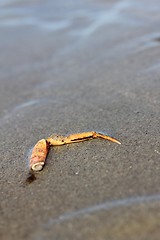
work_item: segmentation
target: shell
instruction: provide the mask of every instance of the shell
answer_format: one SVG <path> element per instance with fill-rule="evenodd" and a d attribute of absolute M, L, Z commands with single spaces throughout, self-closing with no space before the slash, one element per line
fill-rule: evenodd
<path fill-rule="evenodd" d="M 32 151 L 32 153 L 30 159 L 30 169 L 32 169 L 34 171 L 38 171 L 42 170 L 45 163 L 46 158 L 49 150 L 49 146 L 48 142 L 44 139 L 42 139 L 38 141 L 34 147 Z"/>

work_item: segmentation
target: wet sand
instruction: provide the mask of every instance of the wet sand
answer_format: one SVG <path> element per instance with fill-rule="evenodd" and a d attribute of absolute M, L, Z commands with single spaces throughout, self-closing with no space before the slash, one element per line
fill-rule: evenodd
<path fill-rule="evenodd" d="M 88 239 L 104 239 L 158 240 L 160 233 L 160 193 L 159 189 L 160 177 L 160 140 L 160 126 L 159 122 L 160 114 L 160 42 L 159 19 L 160 4 L 158 0 L 114 1 L 95 1 L 84 0 L 77 3 L 73 0 L 67 1 L 20 1 L 0 1 L 0 114 L 0 126 L 1 130 L 0 141 L 1 156 L 0 193 L 0 238 L 5 240 L 16 239 Z M 35 175 L 36 180 L 29 184 L 25 182 L 29 171 L 28 157 L 34 145 L 39 139 L 49 137 L 52 133 L 65 134 L 94 130 L 103 132 L 120 140 L 122 145 L 116 144 L 99 139 L 58 147 L 51 148 L 47 160 L 45 168 Z"/>

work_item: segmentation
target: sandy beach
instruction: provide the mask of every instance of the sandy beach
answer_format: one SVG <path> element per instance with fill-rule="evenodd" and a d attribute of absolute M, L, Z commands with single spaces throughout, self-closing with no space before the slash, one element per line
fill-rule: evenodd
<path fill-rule="evenodd" d="M 0 240 L 38 240 L 43 239 L 74 240 L 159 240 L 160 230 L 160 110 L 160 2 L 156 0 L 151 1 L 147 0 L 84 0 L 78 1 L 50 0 L 0 1 L 0 140 L 1 159 L 0 166 Z M 36 180 L 29 184 L 26 181 L 29 171 L 29 157 L 33 147 L 39 139 L 46 138 L 54 133 L 65 135 L 85 131 L 100 131 L 121 141 L 121 145 L 100 139 L 51 148 L 43 171 L 35 174 Z"/>

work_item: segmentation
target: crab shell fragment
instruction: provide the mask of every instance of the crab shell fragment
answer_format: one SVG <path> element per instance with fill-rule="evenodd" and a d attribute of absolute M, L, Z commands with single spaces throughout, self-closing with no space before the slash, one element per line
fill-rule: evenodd
<path fill-rule="evenodd" d="M 42 139 L 38 141 L 34 147 L 32 151 L 32 153 L 30 159 L 30 169 L 34 171 L 40 171 L 42 170 L 45 163 L 46 158 L 49 150 L 49 146 L 48 142 L 44 139 Z"/>

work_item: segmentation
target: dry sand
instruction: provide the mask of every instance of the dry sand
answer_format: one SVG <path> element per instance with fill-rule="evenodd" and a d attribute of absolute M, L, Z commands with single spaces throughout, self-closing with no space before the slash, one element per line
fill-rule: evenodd
<path fill-rule="evenodd" d="M 96 1 L 83 0 L 78 2 L 73 0 L 65 1 L 35 1 L 18 1 L 0 1 L 0 100 L 1 156 L 0 165 L 1 169 L 0 192 L 0 239 L 7 240 L 31 239 L 35 240 L 44 239 L 113 240 L 117 239 L 124 240 L 158 240 L 160 235 L 160 135 L 160 40 L 160 2 L 156 0 Z M 52 148 L 48 156 L 45 169 L 36 175 L 36 180 L 30 184 L 25 183 L 28 173 L 28 157 L 34 144 L 40 139 L 47 137 L 52 133 L 67 134 L 92 130 L 105 132 L 121 141 L 122 145 L 116 144 L 102 140 L 94 140 L 81 143 Z"/>

